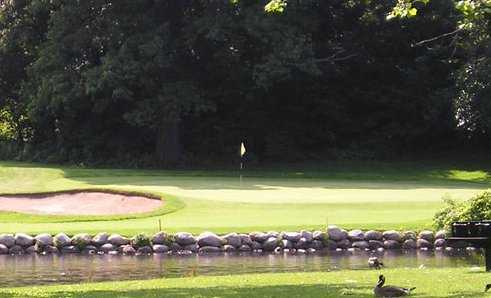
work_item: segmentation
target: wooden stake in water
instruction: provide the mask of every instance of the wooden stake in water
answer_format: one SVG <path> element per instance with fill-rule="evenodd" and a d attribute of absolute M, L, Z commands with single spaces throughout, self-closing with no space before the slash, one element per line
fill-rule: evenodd
<path fill-rule="evenodd" d="M 163 231 L 162 230 L 162 228 L 161 219 L 159 218 L 158 222 L 159 220 L 159 232 Z"/>

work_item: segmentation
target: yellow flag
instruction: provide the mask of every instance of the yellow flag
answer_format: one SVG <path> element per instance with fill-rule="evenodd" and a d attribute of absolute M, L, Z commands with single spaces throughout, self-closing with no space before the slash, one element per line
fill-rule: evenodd
<path fill-rule="evenodd" d="M 240 155 L 242 158 L 246 152 L 246 150 L 245 146 L 243 142 L 241 142 Z"/>

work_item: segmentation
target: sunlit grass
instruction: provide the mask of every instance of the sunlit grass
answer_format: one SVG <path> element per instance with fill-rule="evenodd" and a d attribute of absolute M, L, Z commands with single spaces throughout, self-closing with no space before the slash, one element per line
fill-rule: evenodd
<path fill-rule="evenodd" d="M 342 297 L 346 296 L 357 297 L 373 297 L 373 288 L 380 272 L 373 270 L 344 270 L 332 272 L 257 274 L 184 278 L 158 279 L 153 280 L 94 283 L 56 286 L 13 288 L 0 289 L 0 297 L 71 297 L 75 298 L 86 297 L 235 297 Z M 419 297 L 486 297 L 483 290 L 486 283 L 491 281 L 488 274 L 481 268 L 474 270 L 470 268 L 412 269 L 401 268 L 382 270 L 389 284 L 402 286 L 415 287 L 414 296 Z"/>

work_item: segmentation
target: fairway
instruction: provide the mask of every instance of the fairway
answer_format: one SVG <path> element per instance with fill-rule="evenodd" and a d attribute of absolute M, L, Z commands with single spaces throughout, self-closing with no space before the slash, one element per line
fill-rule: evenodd
<path fill-rule="evenodd" d="M 335 169 L 317 172 L 279 171 L 257 171 L 245 172 L 241 182 L 236 172 L 210 171 L 154 171 L 91 169 L 48 167 L 31 164 L 3 163 L 0 167 L 0 193 L 27 193 L 90 188 L 102 188 L 146 192 L 162 196 L 167 202 L 164 206 L 169 213 L 159 216 L 154 214 L 132 218 L 125 217 L 108 220 L 94 218 L 25 216 L 13 213 L 0 213 L 0 231 L 5 232 L 26 232 L 31 233 L 64 231 L 68 233 L 108 231 L 129 234 L 140 232 L 155 232 L 158 228 L 158 219 L 162 220 L 164 229 L 171 232 L 182 231 L 200 232 L 210 230 L 220 233 L 234 231 L 316 229 L 325 227 L 327 223 L 340 225 L 347 228 L 402 229 L 419 229 L 430 227 L 433 215 L 441 205 L 443 195 L 459 199 L 468 198 L 488 187 L 487 172 L 469 171 L 446 171 L 446 176 L 435 170 L 417 169 L 399 170 L 397 166 L 390 168 L 356 169 L 340 172 Z"/>

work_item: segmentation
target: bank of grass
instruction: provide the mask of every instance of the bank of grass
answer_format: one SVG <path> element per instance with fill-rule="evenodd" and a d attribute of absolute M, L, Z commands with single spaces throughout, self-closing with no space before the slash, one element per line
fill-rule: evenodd
<path fill-rule="evenodd" d="M 330 272 L 294 273 L 253 274 L 224 276 L 209 276 L 116 282 L 92 283 L 69 285 L 10 288 L 0 289 L 0 297 L 24 297 L 28 298 L 41 297 L 49 298 L 58 297 L 70 297 L 74 298 L 89 297 L 196 297 L 345 297 L 373 297 L 372 289 L 376 282 L 379 272 L 370 270 L 345 270 Z M 416 287 L 414 297 L 489 297 L 483 292 L 485 284 L 491 282 L 491 278 L 480 268 L 476 271 L 469 268 L 413 269 L 402 268 L 383 270 L 389 284 Z"/>
<path fill-rule="evenodd" d="M 164 229 L 169 232 L 186 231 L 197 233 L 207 230 L 223 233 L 234 231 L 241 232 L 277 230 L 322 229 L 329 223 L 349 228 L 378 229 L 421 229 L 431 227 L 432 216 L 442 206 L 441 196 L 448 195 L 457 198 L 467 198 L 489 187 L 489 172 L 485 167 L 427 165 L 370 163 L 348 164 L 337 163 L 316 167 L 297 168 L 291 167 L 244 171 L 241 181 L 237 171 L 207 170 L 191 170 L 167 171 L 112 169 L 91 169 L 5 162 L 0 162 L 0 193 L 29 193 L 98 188 L 149 193 L 166 198 L 166 203 L 159 214 L 134 215 L 117 217 L 86 217 L 80 216 L 58 217 L 5 213 L 0 213 L 0 232 L 55 233 L 62 231 L 71 234 L 82 232 L 96 233 L 101 231 L 116 232 L 129 235 L 141 232 L 152 233 L 158 229 L 158 220 L 162 221 Z"/>

